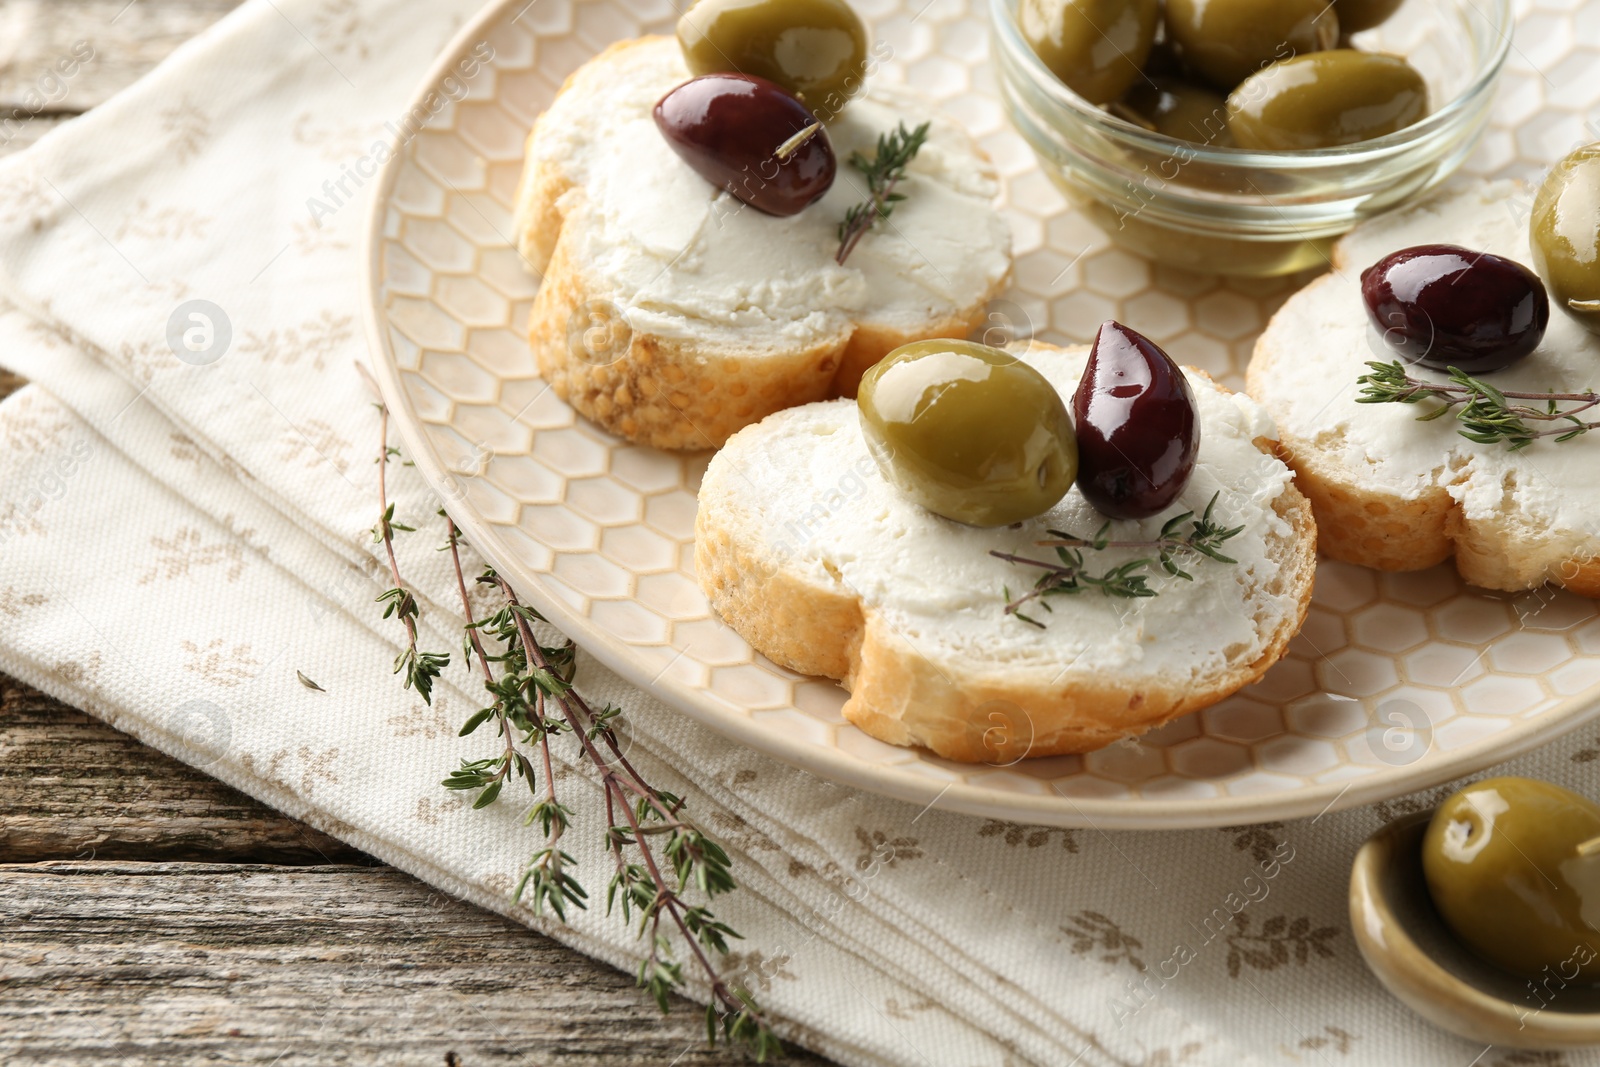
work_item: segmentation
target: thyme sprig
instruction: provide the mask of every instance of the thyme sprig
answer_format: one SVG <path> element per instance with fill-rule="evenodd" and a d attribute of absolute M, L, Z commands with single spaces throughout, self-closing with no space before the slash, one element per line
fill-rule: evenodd
<path fill-rule="evenodd" d="M 1585 421 L 1577 416 L 1600 405 L 1600 394 L 1590 391 L 1578 393 L 1509 391 L 1500 389 L 1451 366 L 1448 381 L 1442 383 L 1411 377 L 1399 361 L 1389 363 L 1367 362 L 1369 372 L 1356 380 L 1363 388 L 1357 403 L 1419 403 L 1425 400 L 1438 400 L 1440 405 L 1419 416 L 1418 421 L 1432 421 L 1453 411 L 1462 426 L 1458 433 L 1472 441 L 1488 444 L 1504 443 L 1510 451 L 1519 451 L 1540 438 L 1553 437 L 1557 443 L 1567 441 L 1600 427 L 1600 421 Z M 1560 423 L 1548 429 L 1537 429 L 1529 423 Z M 1537 401 L 1538 406 L 1512 401 Z"/>
<path fill-rule="evenodd" d="M 468 717 L 460 732 L 465 737 L 492 722 L 501 743 L 493 756 L 465 761 L 441 783 L 450 790 L 476 791 L 474 810 L 500 801 L 503 786 L 514 777 L 526 781 L 534 802 L 523 817 L 524 826 L 538 825 L 542 838 L 513 894 L 515 900 L 529 896 L 531 909 L 566 921 L 569 908 L 587 909 L 589 895 L 576 876 L 577 860 L 560 846 L 576 815 L 558 799 L 550 739 L 565 735 L 577 744 L 579 756 L 597 768 L 605 797 L 608 825 L 603 840 L 616 868 L 606 892 L 607 914 L 618 912 L 649 946 L 636 980 L 665 1013 L 671 992 L 685 986 L 684 965 L 677 957 L 669 932 L 675 930 L 711 989 L 705 1015 L 708 1044 L 722 1039 L 747 1045 L 761 1063 L 784 1052 L 753 996 L 723 979 L 712 956 L 725 956 L 738 933 L 714 914 L 707 903 L 690 902 L 691 888 L 708 901 L 737 887 L 728 853 L 689 818 L 684 797 L 653 787 L 630 761 L 616 730 L 623 710 L 611 704 L 596 708 L 575 688 L 576 648 L 569 639 L 548 646 L 540 641 L 534 627 L 547 622 L 537 611 L 522 604 L 507 581 L 488 568 L 475 581 L 498 594 L 499 608 L 480 620 L 474 613 L 460 556 L 461 535 L 452 520 L 441 510 L 465 621 L 462 649 L 468 671 L 475 663 L 491 702 Z M 415 647 L 415 612 L 406 615 L 408 643 Z M 390 545 L 390 561 L 397 588 L 405 589 Z M 386 499 L 380 533 L 393 523 Z"/>
<path fill-rule="evenodd" d="M 782 1047 L 749 992 L 730 988 L 706 953 L 708 949 L 724 956 L 729 950 L 727 939 L 741 936 L 714 916 L 707 906 L 689 904 L 682 895 L 692 883 L 707 899 L 736 888 L 727 852 L 684 815 L 685 799 L 651 786 L 626 757 L 614 727 L 621 710 L 608 705 L 597 712 L 571 684 L 571 673 L 561 676 L 560 664 L 571 663 L 572 644 L 549 649 L 537 641 L 531 624 L 544 618 L 522 605 L 507 582 L 490 569 L 478 581 L 496 586 L 507 601 L 503 614 L 515 624 L 522 650 L 534 673 L 546 679 L 562 679 L 544 694 L 556 704 L 584 756 L 599 770 L 606 795 L 609 826 L 605 837 L 617 869 L 607 889 L 608 915 L 618 903 L 625 922 L 637 914 L 639 936 L 651 945 L 636 977 L 664 1012 L 672 989 L 683 985 L 682 964 L 674 958 L 671 943 L 661 928 L 664 917 L 678 930 L 712 989 L 706 1013 L 708 1041 L 714 1042 L 719 1025 L 726 1039 L 751 1045 L 759 1061 L 782 1054 Z M 670 881 L 663 873 L 652 838 L 662 838 L 661 850 L 674 876 Z M 641 863 L 629 863 L 623 849 L 632 847 Z"/>
<path fill-rule="evenodd" d="M 1002 591 L 1006 601 L 1005 613 L 1041 629 L 1045 624 L 1019 610 L 1036 600 L 1050 612 L 1049 598 L 1095 590 L 1108 597 L 1134 599 L 1158 596 L 1159 591 L 1149 585 L 1150 572 L 1157 571 L 1189 582 L 1194 579 L 1179 562 L 1183 556 L 1192 554 L 1230 565 L 1238 561 L 1222 553 L 1221 546 L 1244 531 L 1245 526 L 1226 528 L 1213 517 L 1219 493 L 1214 495 L 1200 518 L 1188 511 L 1169 520 L 1155 539 L 1115 540 L 1109 537 L 1111 522 L 1106 522 L 1093 537 L 1086 538 L 1050 529 L 1050 538 L 1036 542 L 1039 546 L 1055 548 L 1055 561 L 1036 559 L 993 550 L 990 555 L 1005 561 L 1045 571 L 1026 594 L 1013 598 L 1008 587 Z M 1150 550 L 1154 555 L 1131 560 L 1097 575 L 1089 570 L 1085 551 L 1100 551 L 1113 548 Z"/>
<path fill-rule="evenodd" d="M 908 168 L 925 143 L 931 124 L 926 121 L 910 132 L 902 122 L 893 133 L 879 135 L 874 156 L 870 159 L 858 151 L 852 153 L 850 162 L 865 178 L 868 194 L 864 201 L 850 208 L 838 230 L 840 244 L 835 261 L 842 266 L 863 237 L 880 220 L 888 220 L 896 204 L 906 197 L 894 190 Z"/>
<path fill-rule="evenodd" d="M 474 809 L 494 803 L 505 781 L 514 774 L 526 781 L 535 801 L 524 818 L 524 826 L 538 822 L 544 838 L 542 847 L 533 854 L 512 897 L 519 902 L 531 886 L 531 907 L 539 915 L 547 908 L 564 922 L 568 905 L 586 910 L 587 893 L 569 870 L 577 861 L 559 846 L 574 814 L 557 799 L 550 747 L 550 735 L 560 733 L 564 725 L 545 716 L 548 695 L 570 685 L 575 662 L 569 645 L 559 657 L 563 670 L 557 673 L 530 669 L 520 644 L 520 632 L 510 604 L 485 620 L 475 620 L 460 558 L 460 534 L 453 521 L 441 510 L 447 525 L 447 543 L 465 618 L 463 654 L 469 669 L 476 658 L 486 689 L 495 702 L 471 715 L 459 733 L 466 737 L 491 720 L 503 741 L 503 752 L 494 757 L 465 762 L 442 783 L 448 789 L 480 789 Z M 535 748 L 543 764 L 544 793 L 541 797 L 534 765 L 515 743 L 519 731 L 523 746 Z M 486 632 L 499 641 L 504 650 L 492 656 L 486 651 L 481 634 Z M 495 677 L 496 665 L 503 669 L 500 678 Z"/>
<path fill-rule="evenodd" d="M 390 460 L 400 453 L 387 443 L 388 409 L 379 404 L 381 415 L 381 446 L 378 459 L 381 518 L 372 531 L 374 543 L 382 543 L 385 549 L 394 585 L 375 600 L 385 605 L 383 618 L 398 617 L 406 629 L 407 645 L 394 660 L 393 673 L 404 674 L 404 687 L 415 690 L 430 707 L 433 684 L 451 660 L 448 653 L 419 652 L 417 622 L 420 612 L 417 600 L 401 578 L 394 546 L 395 532 L 415 532 L 415 527 L 396 521 L 395 505 L 387 499 L 386 474 Z"/>

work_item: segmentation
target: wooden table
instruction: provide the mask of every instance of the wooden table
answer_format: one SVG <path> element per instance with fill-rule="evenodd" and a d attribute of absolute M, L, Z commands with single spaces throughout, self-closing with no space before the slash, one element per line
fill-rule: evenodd
<path fill-rule="evenodd" d="M 5 677 L 0 676 L 0 1063 L 16 1064 L 408 1064 L 729 1064 L 745 1057 L 704 1048 L 702 1015 L 684 1001 L 663 1019 L 626 976 L 508 921 L 453 899 Z M 78 39 L 92 41 L 99 59 L 74 79 L 67 96 L 24 124 L 5 150 L 17 150 L 123 87 L 236 5 L 230 0 L 0 0 L 0 115 L 10 114 L 44 71 Z M 0 371 L 0 397 L 21 384 Z M 792 1050 L 789 1063 L 825 1062 Z"/>

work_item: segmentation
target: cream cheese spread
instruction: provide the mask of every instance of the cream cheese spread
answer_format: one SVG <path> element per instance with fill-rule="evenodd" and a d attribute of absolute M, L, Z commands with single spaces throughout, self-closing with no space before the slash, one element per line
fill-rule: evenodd
<path fill-rule="evenodd" d="M 1274 361 L 1252 371 L 1251 385 L 1290 438 L 1311 442 L 1365 483 L 1412 500 L 1434 485 L 1447 489 L 1467 523 L 1507 524 L 1524 535 L 1515 550 L 1533 583 L 1541 566 L 1591 555 L 1600 532 L 1600 432 L 1559 443 L 1545 439 L 1513 453 L 1502 444 L 1477 444 L 1459 435 L 1459 423 L 1449 416 L 1424 423 L 1416 419 L 1436 405 L 1357 404 L 1366 361 L 1396 361 L 1370 326 L 1360 291 L 1360 272 L 1388 253 L 1420 244 L 1451 244 L 1531 263 L 1527 214 L 1532 194 L 1513 182 L 1475 182 L 1460 190 L 1360 227 L 1343 240 L 1341 269 L 1296 294 L 1281 309 L 1260 339 L 1258 351 L 1272 351 Z M 1502 390 L 1577 392 L 1600 389 L 1600 340 L 1557 307 L 1552 307 L 1549 326 L 1539 348 L 1513 366 L 1480 377 Z M 1446 373 L 1410 365 L 1412 376 L 1444 382 Z"/>
<path fill-rule="evenodd" d="M 824 198 L 792 218 L 769 217 L 706 182 L 678 157 L 654 124 L 652 108 L 664 94 L 690 77 L 675 40 L 664 38 L 626 49 L 610 63 L 585 67 L 540 120 L 530 146 L 530 156 L 560 170 L 573 185 L 560 204 L 574 265 L 610 299 L 627 309 L 632 328 L 668 338 L 693 340 L 727 330 L 779 334 L 789 348 L 818 343 L 858 325 L 913 326 L 971 310 L 1010 270 L 1010 229 L 992 204 L 998 188 L 993 169 L 968 134 L 908 87 L 875 86 L 826 127 L 839 163 L 838 178 Z M 836 263 L 839 225 L 849 208 L 867 196 L 863 177 L 847 162 L 856 150 L 871 158 L 879 135 L 932 120 L 929 136 L 898 190 L 906 195 L 889 220 L 873 228 L 842 267 Z"/>
<path fill-rule="evenodd" d="M 1049 561 L 1054 550 L 1036 545 L 1051 529 L 1092 537 L 1106 520 L 1074 488 L 1051 512 L 1013 528 L 981 529 L 949 521 L 919 507 L 885 480 L 867 449 L 854 401 L 827 401 L 781 412 L 741 432 L 712 460 L 703 491 L 730 499 L 775 559 L 822 587 L 838 582 L 929 661 L 1012 674 L 1047 684 L 1109 672 L 1179 685 L 1257 658 L 1269 637 L 1300 610 L 1296 596 L 1270 593 L 1264 585 L 1278 572 L 1271 541 L 1291 538 L 1290 526 L 1272 507 L 1292 479 L 1282 462 L 1258 450 L 1255 439 L 1277 437 L 1273 422 L 1262 407 L 1244 395 L 1227 393 L 1201 374 L 1188 373 L 1200 415 L 1201 438 L 1196 471 L 1178 502 L 1154 519 L 1113 523 L 1114 539 L 1153 538 L 1168 519 L 1185 511 L 1202 512 L 1215 495 L 1217 521 L 1245 529 L 1223 547 L 1237 565 L 1185 556 L 1193 582 L 1151 572 L 1152 598 L 1114 600 L 1096 591 L 1052 598 L 1049 613 L 1034 603 L 1029 613 L 1046 624 L 1043 630 L 1004 614 L 1007 587 L 1014 596 L 1029 589 L 1041 572 L 993 558 L 991 549 Z M 1088 357 L 1087 347 L 1063 350 L 1039 348 L 1025 355 L 1065 397 L 1073 394 Z M 1096 573 L 1146 553 L 1123 548 L 1087 552 Z"/>

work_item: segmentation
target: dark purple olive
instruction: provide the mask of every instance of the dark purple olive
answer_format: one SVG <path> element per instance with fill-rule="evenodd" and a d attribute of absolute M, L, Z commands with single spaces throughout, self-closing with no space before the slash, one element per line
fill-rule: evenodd
<path fill-rule="evenodd" d="M 1532 270 L 1510 259 L 1449 245 L 1422 245 L 1393 252 L 1362 272 L 1361 287 L 1370 320 L 1391 348 L 1408 361 L 1441 371 L 1453 366 L 1473 375 L 1503 369 L 1531 353 L 1542 339 L 1549 321 L 1549 302 L 1544 284 Z"/>
<path fill-rule="evenodd" d="M 777 216 L 793 216 L 824 195 L 836 179 L 837 163 L 829 138 L 805 105 L 777 84 L 755 76 L 721 73 L 694 78 L 672 90 L 653 108 L 656 124 L 675 151 L 703 178 L 760 211 Z M 801 142 L 796 137 L 815 125 L 813 132 Z"/>
<path fill-rule="evenodd" d="M 1182 370 L 1153 342 L 1113 320 L 1102 323 L 1072 402 L 1079 450 L 1078 486 L 1087 500 L 1106 516 L 1139 520 L 1162 512 L 1180 495 L 1193 473 L 1201 432 L 1193 395 Z"/>

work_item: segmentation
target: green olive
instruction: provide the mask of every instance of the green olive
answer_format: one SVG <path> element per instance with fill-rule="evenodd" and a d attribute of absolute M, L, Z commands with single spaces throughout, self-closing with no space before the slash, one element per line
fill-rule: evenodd
<path fill-rule="evenodd" d="M 1174 78 L 1160 77 L 1134 86 L 1122 102 L 1155 131 L 1171 137 L 1195 143 L 1217 146 L 1232 146 L 1234 142 L 1228 128 L 1228 112 L 1225 98 L 1208 88 Z"/>
<path fill-rule="evenodd" d="M 779 84 L 804 100 L 820 118 L 832 119 L 862 87 L 869 69 L 868 36 L 864 23 L 846 0 L 699 0 L 677 22 L 677 35 L 690 71 L 697 76 L 731 71 L 762 77 Z"/>
<path fill-rule="evenodd" d="M 1566 309 L 1589 330 L 1600 334 L 1600 142 L 1575 150 L 1552 168 L 1537 193 L 1530 221 L 1530 238 L 1533 266 L 1545 282 L 1555 304 Z"/>
<path fill-rule="evenodd" d="M 1274 61 L 1332 48 L 1339 38 L 1339 22 L 1332 5 L 1324 0 L 1166 0 L 1167 33 L 1178 46 L 1186 64 L 1227 92 Z"/>
<path fill-rule="evenodd" d="M 911 343 L 894 350 L 863 377 L 857 399 L 866 442 L 887 479 L 928 511 L 974 526 L 1002 526 L 1040 515 L 1060 501 L 1074 483 L 1078 467 L 1077 447 L 1069 414 L 1059 393 L 1038 371 L 1005 351 L 966 341 L 936 340 Z"/>
<path fill-rule="evenodd" d="M 1422 119 L 1427 113 L 1427 88 L 1420 74 L 1400 57 L 1349 50 L 1337 50 L 1304 55 L 1272 65 L 1243 82 L 1228 98 L 1229 127 L 1238 146 L 1249 149 L 1286 150 L 1316 149 L 1351 144 L 1393 133 Z"/>
<path fill-rule="evenodd" d="M 1422 862 L 1428 889 L 1438 912 L 1459 939 L 1481 957 L 1517 975 L 1535 976 L 1548 967 L 1572 981 L 1574 968 L 1587 981 L 1600 980 L 1600 848 L 1587 855 L 1586 842 L 1600 846 L 1600 805 L 1548 782 L 1501 776 L 1470 784 L 1436 810 L 1424 839 Z"/>
<path fill-rule="evenodd" d="M 1388 20 L 1401 5 L 1402 0 L 1334 0 L 1334 7 L 1341 31 L 1347 35 L 1373 28 Z"/>
<path fill-rule="evenodd" d="M 1159 0 L 1020 0 L 1018 20 L 1025 39 L 1048 68 L 1073 91 L 1093 103 L 1102 104 L 1119 98 L 1140 76 L 1141 69 L 1150 54 L 1159 21 Z"/>

